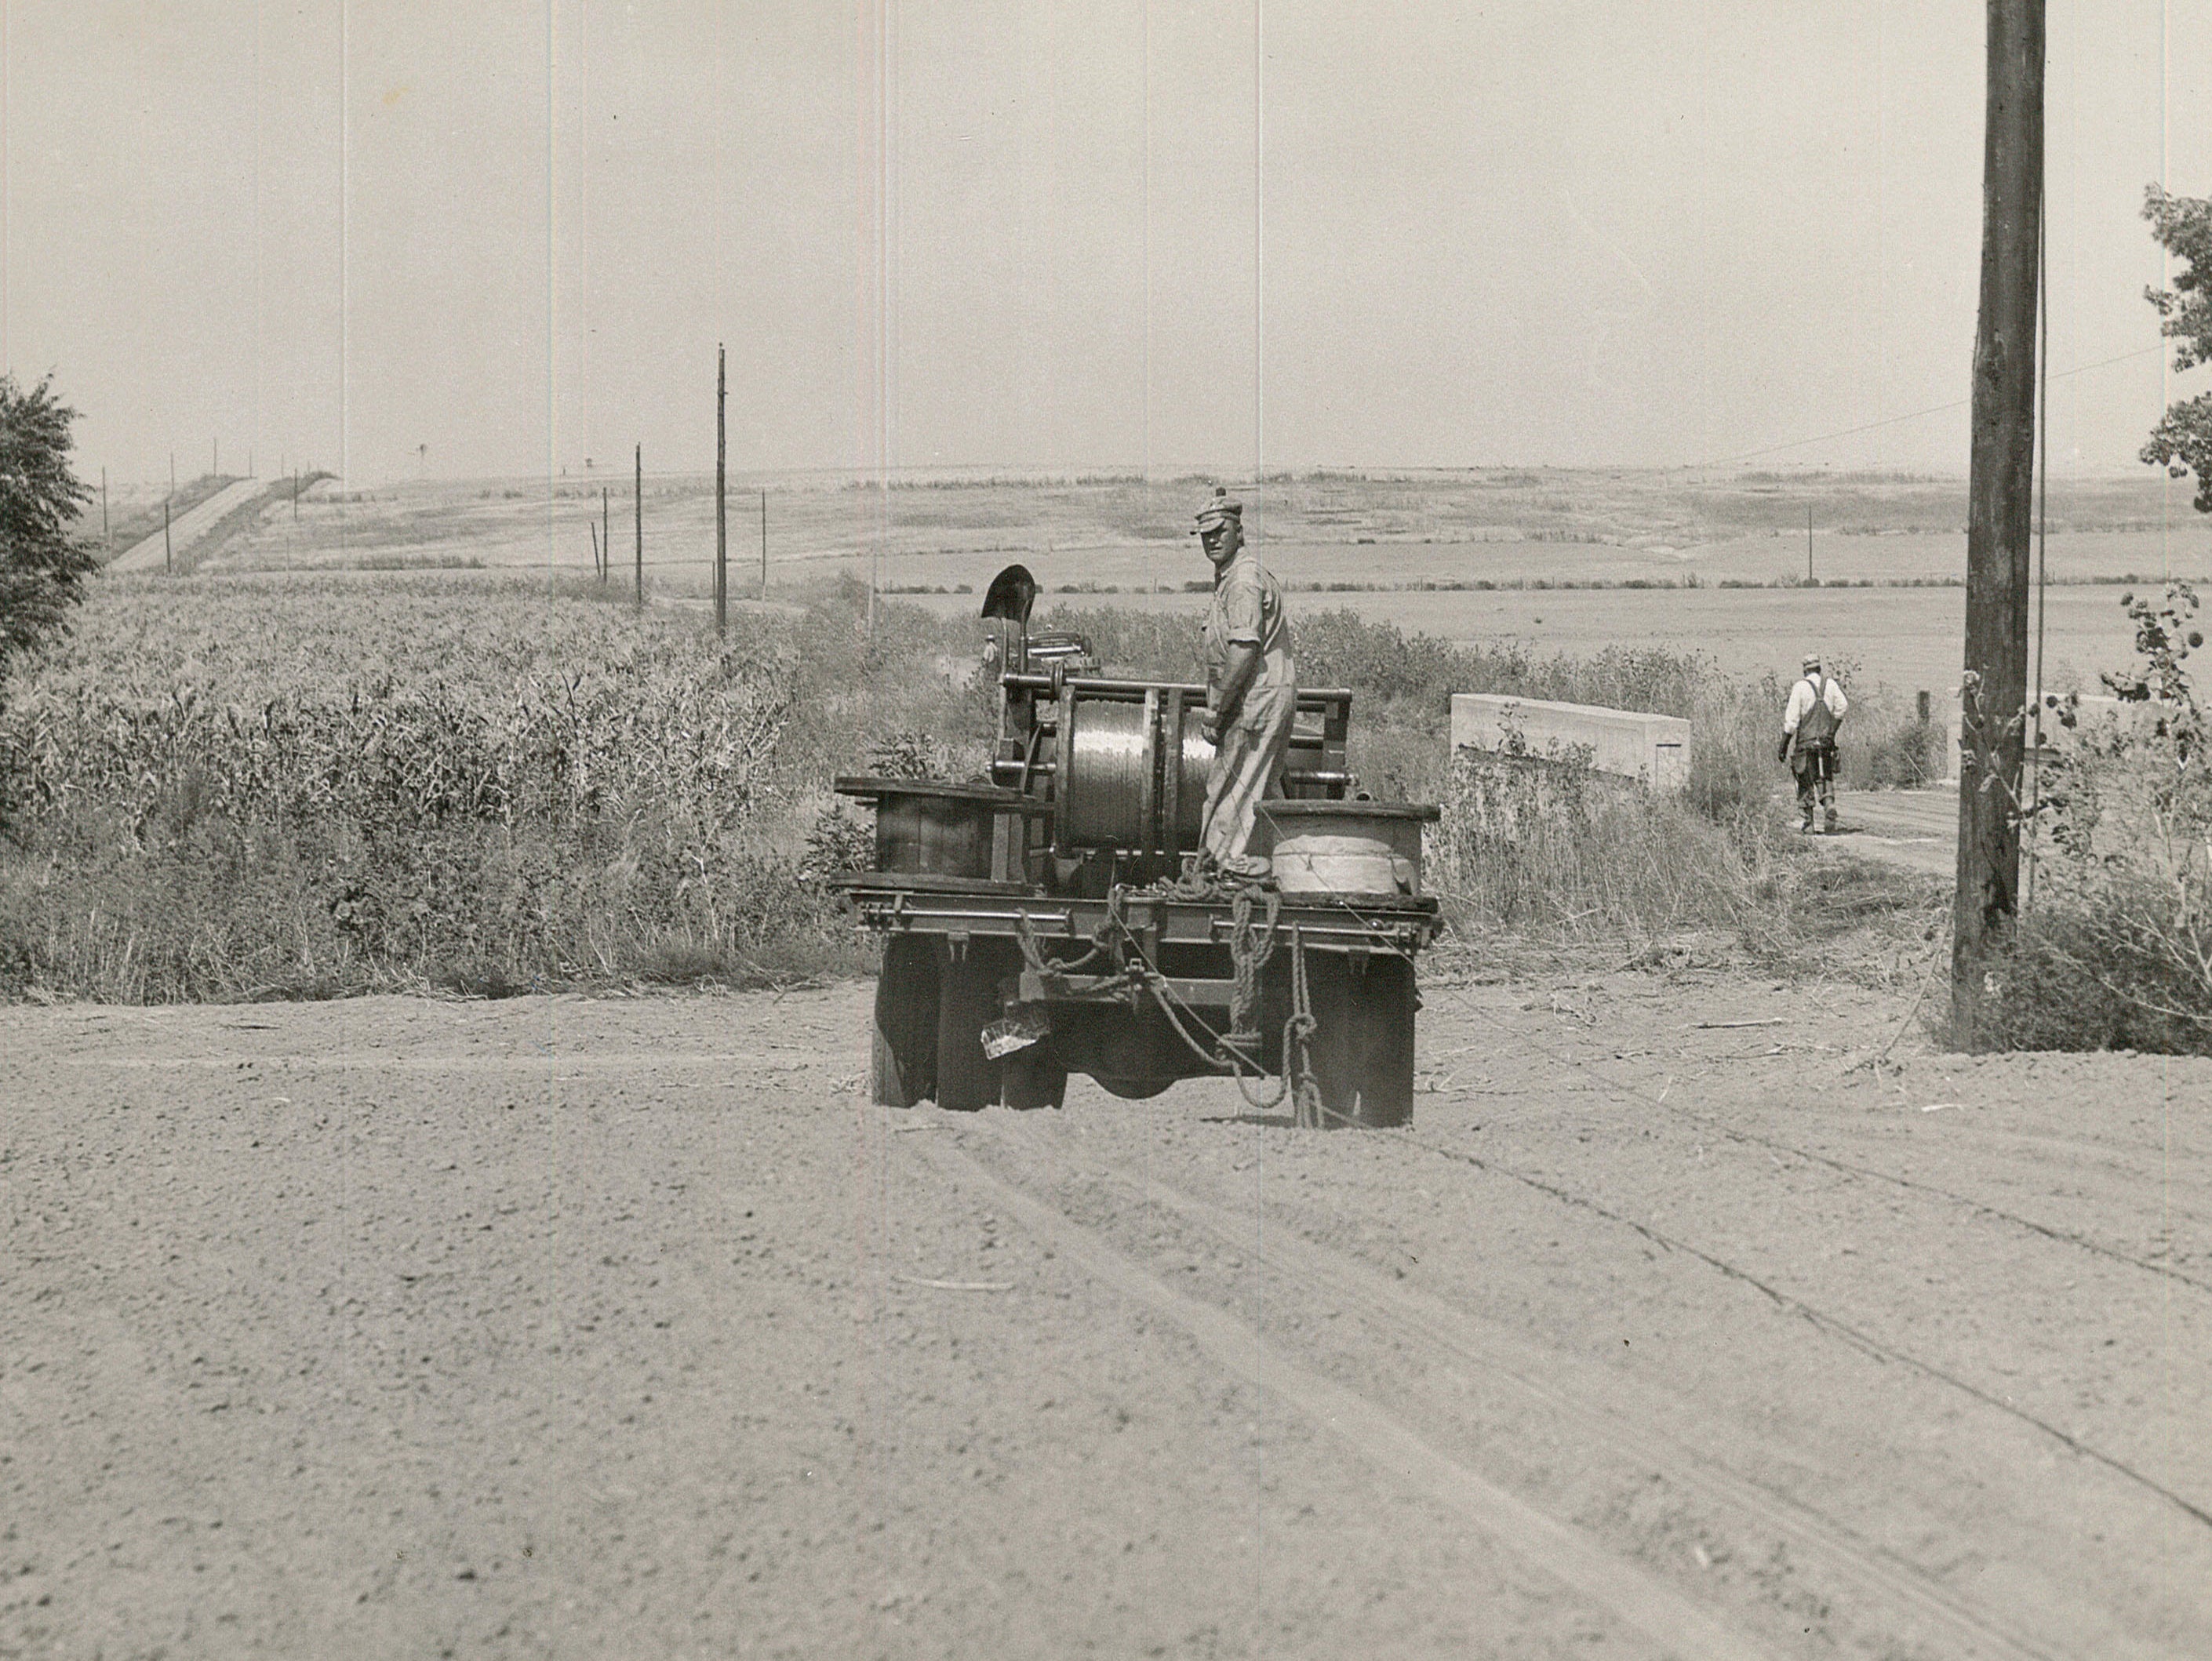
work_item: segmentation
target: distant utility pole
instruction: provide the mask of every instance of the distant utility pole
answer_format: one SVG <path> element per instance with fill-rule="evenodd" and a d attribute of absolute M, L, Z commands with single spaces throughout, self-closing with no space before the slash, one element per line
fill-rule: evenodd
<path fill-rule="evenodd" d="M 170 513 L 170 504 L 166 497 L 163 503 L 163 517 L 165 574 L 173 574 L 173 561 L 171 540 Z"/>
<path fill-rule="evenodd" d="M 761 550 L 760 589 L 761 597 L 765 599 L 769 591 L 768 506 L 765 488 L 760 492 L 760 538 Z"/>
<path fill-rule="evenodd" d="M 714 586 L 715 618 L 718 635 L 726 632 L 727 599 L 726 452 L 726 349 L 718 343 L 717 407 L 716 528 L 716 554 Z"/>
<path fill-rule="evenodd" d="M 642 481 L 641 442 L 636 447 L 635 457 L 635 605 L 641 611 L 643 604 L 642 552 Z"/>
<path fill-rule="evenodd" d="M 1974 361 L 1960 773 L 1960 784 L 1952 989 L 1952 1043 L 1979 1050 L 1987 1039 L 1984 1003 L 2001 995 L 1990 961 L 2008 946 L 2016 919 L 2021 848 L 2017 810 L 2022 771 L 2030 588 L 2039 246 L 2043 172 L 2045 7 L 2042 0 L 1988 0 L 1984 216 L 1978 323 Z"/>

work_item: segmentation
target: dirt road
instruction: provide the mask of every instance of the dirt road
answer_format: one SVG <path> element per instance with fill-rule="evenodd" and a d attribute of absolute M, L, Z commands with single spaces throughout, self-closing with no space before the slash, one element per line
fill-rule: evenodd
<path fill-rule="evenodd" d="M 1959 793 L 1955 783 L 1922 789 L 1838 792 L 1845 840 L 1837 845 L 1853 854 L 1935 875 L 1948 875 L 1955 870 L 1958 842 Z"/>
<path fill-rule="evenodd" d="M 1417 1122 L 1408 1133 L 1299 1134 L 1222 1084 L 1123 1103 L 1079 1082 L 1057 1113 L 889 1112 L 860 1098 L 865 985 L 783 996 L 0 1012 L 0 1656 L 1218 1656 L 2148 1657 L 2212 1654 L 2212 1064 L 2130 1058 L 1938 1058 L 1908 1034 L 1878 1077 L 1863 1065 L 1908 1015 L 1905 998 L 1689 972 L 1427 991 Z"/>
<path fill-rule="evenodd" d="M 116 572 L 139 572 L 161 570 L 169 556 L 183 559 L 202 538 L 233 511 L 252 500 L 270 487 L 257 478 L 243 478 L 234 481 L 210 497 L 179 516 L 165 533 L 159 530 L 143 538 L 109 563 L 108 569 Z"/>

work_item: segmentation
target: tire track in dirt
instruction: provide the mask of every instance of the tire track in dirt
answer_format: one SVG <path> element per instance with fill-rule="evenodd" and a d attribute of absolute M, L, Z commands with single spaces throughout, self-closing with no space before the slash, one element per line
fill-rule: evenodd
<path fill-rule="evenodd" d="M 1759 1293 L 1769 1300 L 1876 1359 L 1905 1367 L 1960 1392 L 2027 1426 L 2078 1456 L 2095 1463 L 2163 1500 L 2198 1523 L 2212 1528 L 2212 1512 L 2109 1453 L 1941 1367 L 1908 1353 L 1772 1284 L 1739 1264 L 1551 1181 L 1473 1154 L 1424 1141 L 1401 1131 L 1376 1132 L 1394 1137 L 1425 1151 L 1522 1185 L 1628 1229 L 1662 1249 L 1687 1255 Z"/>
<path fill-rule="evenodd" d="M 1654 1470 L 1677 1489 L 1722 1511 L 1746 1516 L 1781 1537 L 1826 1575 L 1906 1609 L 1942 1633 L 1950 1653 L 2009 1661 L 2054 1661 L 2060 1655 L 1997 1614 L 1954 1593 L 1832 1518 L 1760 1486 L 1684 1444 L 1638 1412 L 1620 1389 L 1601 1390 L 1583 1376 L 1571 1388 L 1534 1376 L 1540 1368 L 1557 1373 L 1563 1358 L 1485 1331 L 1483 1323 L 1441 1298 L 1407 1286 L 1337 1250 L 1315 1244 L 1285 1223 L 1268 1231 L 1269 1259 L 1300 1286 L 1325 1288 L 1389 1325 L 1401 1341 L 1467 1367 L 1570 1423 L 1594 1444 Z M 989 1127 L 1000 1142 L 1062 1179 L 1107 1176 L 1131 1197 L 1193 1224 L 1232 1251 L 1249 1248 L 1254 1219 L 1145 1173 L 1097 1161 L 1079 1173 L 1044 1134 L 1004 1122 Z"/>
<path fill-rule="evenodd" d="M 1215 1362 L 1281 1399 L 1369 1461 L 1467 1519 L 1501 1548 L 1650 1638 L 1682 1661 L 1765 1661 L 1771 1651 L 1727 1626 L 1668 1582 L 1595 1543 L 1582 1531 L 1560 1523 L 1442 1452 L 1374 1402 L 1303 1364 L 1237 1316 L 1170 1287 L 1061 1210 L 1012 1183 L 957 1147 L 939 1143 L 927 1153 L 947 1173 L 981 1189 L 1031 1233 L 1119 1294 L 1172 1321 Z"/>
<path fill-rule="evenodd" d="M 1458 986 L 1438 989 L 1453 993 L 1462 1008 L 1514 1043 L 1557 1065 L 1574 1070 L 1616 1099 L 1664 1112 L 1727 1141 L 1789 1155 L 1856 1178 L 1934 1197 L 1988 1217 L 2094 1255 L 2210 1293 L 2212 1282 L 2171 1266 L 2155 1263 L 1945 1187 L 1837 1158 L 1788 1141 L 1735 1127 L 1605 1075 L 1595 1064 L 1522 1034 L 1466 996 Z"/>

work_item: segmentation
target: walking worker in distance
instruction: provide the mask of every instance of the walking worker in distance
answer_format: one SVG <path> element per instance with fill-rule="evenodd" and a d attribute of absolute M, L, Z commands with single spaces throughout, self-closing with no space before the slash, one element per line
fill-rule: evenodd
<path fill-rule="evenodd" d="M 1792 688 L 1784 711 L 1778 761 L 1786 761 L 1794 772 L 1803 833 L 1814 833 L 1816 803 L 1824 814 L 1823 828 L 1832 834 L 1838 827 L 1834 791 L 1838 731 L 1850 706 L 1838 682 L 1823 674 L 1821 658 L 1809 653 L 1802 659 L 1802 675 Z"/>
<path fill-rule="evenodd" d="M 1271 875 L 1271 860 L 1254 850 L 1259 803 L 1281 793 L 1279 776 L 1288 746 L 1296 702 L 1295 668 L 1279 585 L 1244 543 L 1240 503 L 1217 487 L 1215 500 L 1196 517 L 1201 548 L 1214 570 L 1214 585 L 1202 640 L 1208 692 L 1203 728 L 1217 749 L 1208 779 L 1200 839 L 1200 868 L 1233 881 L 1260 882 Z"/>

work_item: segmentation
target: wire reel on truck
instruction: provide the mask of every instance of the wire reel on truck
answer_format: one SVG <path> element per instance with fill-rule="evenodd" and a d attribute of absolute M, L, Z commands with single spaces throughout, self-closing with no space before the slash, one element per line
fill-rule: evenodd
<path fill-rule="evenodd" d="M 1274 837 L 1275 892 L 1201 893 L 1176 881 L 1195 851 L 1212 748 L 1199 730 L 1202 687 L 1103 678 L 1077 637 L 1028 633 L 1035 583 L 1016 565 L 991 585 L 983 615 L 1001 623 L 994 655 L 1001 692 L 1000 734 L 988 784 L 841 777 L 836 788 L 877 807 L 872 868 L 842 879 L 860 921 L 886 936 L 875 1009 L 872 1073 L 874 1100 L 900 1107 L 933 1098 L 947 1109 L 1060 1105 L 1069 1072 L 1086 1072 L 1115 1095 L 1142 1100 L 1182 1078 L 1228 1072 L 1282 1076 L 1302 1123 L 1387 1125 L 1411 1119 L 1417 955 L 1441 928 L 1436 901 L 1419 892 L 1420 828 L 1437 808 L 1354 800 L 1344 757 L 1352 694 L 1343 689 L 1301 690 L 1282 789 L 1261 812 Z"/>

